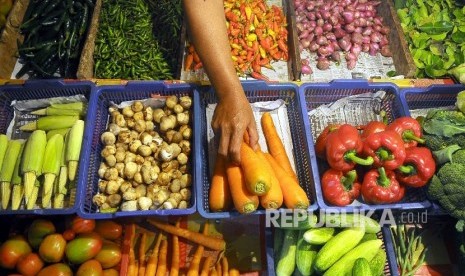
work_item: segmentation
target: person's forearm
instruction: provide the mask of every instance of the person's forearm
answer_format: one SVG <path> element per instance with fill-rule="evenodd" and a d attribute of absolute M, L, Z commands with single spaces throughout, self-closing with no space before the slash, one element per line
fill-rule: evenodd
<path fill-rule="evenodd" d="M 215 89 L 220 100 L 227 98 L 242 97 L 243 93 L 239 79 L 235 71 L 231 56 L 230 46 L 227 34 L 226 22 L 224 14 L 223 0 L 183 0 L 183 3 L 188 23 L 190 36 L 189 38 L 193 43 L 211 83 Z"/>

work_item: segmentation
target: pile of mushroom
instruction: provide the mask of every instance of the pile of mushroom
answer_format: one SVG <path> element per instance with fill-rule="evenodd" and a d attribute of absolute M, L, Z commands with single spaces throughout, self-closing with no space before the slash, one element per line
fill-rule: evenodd
<path fill-rule="evenodd" d="M 121 109 L 113 106 L 109 108 L 110 120 L 107 130 L 100 135 L 103 146 L 101 153 L 102 160 L 98 172 L 100 179 L 98 186 L 98 192 L 93 198 L 93 203 L 98 206 L 100 212 L 132 211 L 141 210 L 172 209 L 184 209 L 188 207 L 191 196 L 191 187 L 192 177 L 190 173 L 189 157 L 191 150 L 191 142 L 192 130 L 189 124 L 192 101 L 191 97 L 185 96 L 178 97 L 174 95 L 167 98 L 164 107 L 154 109 L 149 106 L 144 106 L 143 101 L 135 101 L 130 105 Z"/>

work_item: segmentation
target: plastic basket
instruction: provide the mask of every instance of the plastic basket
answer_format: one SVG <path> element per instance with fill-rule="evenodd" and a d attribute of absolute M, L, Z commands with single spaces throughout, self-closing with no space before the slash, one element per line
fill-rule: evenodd
<path fill-rule="evenodd" d="M 383 241 L 382 246 L 381 246 L 386 252 L 387 257 L 384 269 L 384 276 L 399 276 L 395 256 L 395 252 L 392 241 L 392 237 L 388 226 L 382 227 L 380 232 L 377 233 L 377 237 Z M 268 272 L 267 276 L 272 276 L 276 275 L 276 265 L 274 255 L 273 242 L 274 244 L 273 237 L 274 232 L 273 229 L 266 229 L 266 242 L 267 248 L 266 250 L 267 254 Z M 297 271 L 297 268 L 294 270 Z"/>
<path fill-rule="evenodd" d="M 451 107 L 455 105 L 457 95 L 460 91 L 465 90 L 465 86 L 460 84 L 456 84 L 452 85 L 432 85 L 425 89 L 413 88 L 404 89 L 400 91 L 400 97 L 403 107 L 407 116 L 412 116 L 411 111 L 416 110 L 427 110 L 430 108 L 447 107 Z M 429 212 L 430 215 L 448 215 L 448 212 L 435 202 L 433 202 Z"/>
<path fill-rule="evenodd" d="M 305 106 L 302 109 L 308 112 L 324 104 L 328 104 L 349 96 L 372 92 L 385 91 L 385 96 L 377 108 L 385 110 L 388 122 L 392 122 L 395 118 L 400 117 L 405 115 L 398 93 L 398 87 L 392 84 L 384 83 L 369 83 L 363 80 L 338 80 L 328 83 L 311 83 L 300 85 L 300 95 Z M 360 200 L 344 207 L 339 207 L 328 204 L 324 199 L 321 187 L 320 177 L 328 167 L 327 163 L 317 158 L 314 152 L 314 138 L 319 134 L 316 129 L 321 129 L 325 126 L 324 122 L 328 119 L 319 117 L 318 120 L 311 121 L 309 116 L 304 116 L 305 124 L 308 137 L 309 147 L 312 151 L 312 167 L 318 170 L 314 173 L 315 183 L 315 187 L 318 204 L 320 208 L 326 210 L 330 209 L 347 212 L 355 212 L 372 211 L 387 209 L 424 209 L 431 206 L 424 189 L 420 188 L 407 189 L 405 197 L 401 202 L 393 204 L 389 204 L 369 205 Z M 344 117 L 357 121 L 357 125 L 366 123 L 376 118 L 374 110 L 363 108 L 355 112 L 361 112 L 356 114 L 350 113 Z M 347 123 L 343 121 L 338 123 Z"/>
<path fill-rule="evenodd" d="M 78 209 L 78 213 L 81 217 L 93 219 L 103 219 L 133 216 L 145 216 L 158 215 L 162 216 L 171 215 L 185 215 L 194 213 L 196 211 L 195 196 L 195 190 L 194 186 L 199 183 L 198 178 L 199 165 L 198 158 L 198 127 L 198 96 L 193 86 L 189 84 L 177 84 L 167 85 L 160 81 L 131 81 L 124 85 L 112 85 L 96 87 L 93 91 L 90 105 L 93 110 L 92 115 L 94 126 L 91 133 L 91 142 L 89 146 L 90 151 L 87 178 L 87 184 L 86 188 L 81 190 L 82 203 Z M 100 138 L 101 134 L 106 130 L 109 113 L 108 110 L 110 103 L 118 104 L 124 101 L 141 100 L 149 98 L 154 94 L 164 96 L 174 95 L 181 96 L 190 95 L 193 100 L 193 105 L 191 118 L 193 134 L 191 145 L 191 159 L 192 193 L 190 203 L 187 209 L 183 209 L 132 211 L 118 211 L 114 213 L 98 213 L 97 206 L 92 203 L 93 196 L 97 193 L 99 179 L 98 172 L 99 166 L 102 160 L 100 153 L 103 147 Z"/>
<path fill-rule="evenodd" d="M 313 172 L 310 161 L 310 152 L 307 146 L 307 138 L 305 134 L 304 123 L 304 119 L 302 115 L 300 99 L 298 95 L 298 87 L 293 84 L 270 84 L 260 81 L 245 81 L 242 83 L 246 96 L 250 103 L 261 101 L 270 101 L 282 99 L 287 103 L 287 111 L 293 147 L 295 165 L 300 182 L 311 202 L 311 206 L 309 206 L 309 211 L 313 211 L 317 209 L 313 179 Z M 236 211 L 224 212 L 212 212 L 209 208 L 209 192 L 211 177 L 209 162 L 207 134 L 207 122 L 205 109 L 208 104 L 216 103 L 217 99 L 213 89 L 211 88 L 200 93 L 200 108 L 202 111 L 200 115 L 201 130 L 201 139 L 202 185 L 197 185 L 197 201 L 199 214 L 207 218 L 224 218 L 242 215 Z M 260 208 L 252 214 L 265 214 L 265 210 Z"/>
<path fill-rule="evenodd" d="M 83 95 L 89 100 L 91 96 L 92 87 L 94 86 L 92 82 L 82 81 L 46 80 L 31 80 L 19 85 L 8 85 L 0 86 L 0 133 L 6 133 L 8 127 L 14 115 L 14 110 L 11 105 L 12 101 L 40 99 L 71 96 L 79 94 Z M 86 176 L 89 157 L 90 134 L 92 127 L 92 117 L 90 107 L 88 110 L 85 120 L 86 124 L 84 133 L 77 177 L 76 182 L 76 196 L 73 204 L 62 209 L 40 209 L 27 210 L 23 209 L 19 210 L 0 210 L 0 215 L 17 214 L 54 215 L 62 215 L 76 213 L 81 200 L 79 190 L 84 188 L 86 184 Z"/>

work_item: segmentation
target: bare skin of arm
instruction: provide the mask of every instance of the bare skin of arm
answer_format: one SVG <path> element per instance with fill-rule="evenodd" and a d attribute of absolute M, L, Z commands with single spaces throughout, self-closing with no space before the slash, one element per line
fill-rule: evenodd
<path fill-rule="evenodd" d="M 255 149 L 258 141 L 258 136 L 257 129 L 252 110 L 243 90 L 232 61 L 229 41 L 227 35 L 226 22 L 222 0 L 182 0 L 189 28 L 189 37 L 195 48 L 201 60 L 212 86 L 215 88 L 219 101 L 214 113 L 212 123 L 212 127 L 215 132 L 220 135 L 220 139 L 218 153 L 227 157 L 234 162 L 240 164 L 240 147 L 243 140 L 243 135 L 247 131 L 250 140 L 249 145 Z"/>

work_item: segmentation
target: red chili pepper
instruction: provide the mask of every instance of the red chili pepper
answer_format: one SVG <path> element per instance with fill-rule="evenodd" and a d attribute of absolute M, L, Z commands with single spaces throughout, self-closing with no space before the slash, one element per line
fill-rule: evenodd
<path fill-rule="evenodd" d="M 424 147 L 414 147 L 406 149 L 406 158 L 403 165 L 398 168 L 396 172 L 396 176 L 399 182 L 407 186 L 414 187 L 421 187 L 427 184 L 428 182 L 434 174 L 436 169 L 436 164 L 431 152 L 428 148 Z"/>
<path fill-rule="evenodd" d="M 358 181 L 357 177 L 357 173 L 354 169 L 350 171 L 345 174 L 343 172 L 332 169 L 329 169 L 323 174 L 321 183 L 324 199 L 331 204 L 337 206 L 345 206 L 351 204 L 355 199 L 359 197 L 360 193 L 361 185 Z"/>
<path fill-rule="evenodd" d="M 388 170 L 394 170 L 403 164 L 406 154 L 405 150 L 404 143 L 398 133 L 392 131 L 386 130 L 384 131 L 370 134 L 364 141 L 363 152 L 366 156 L 371 156 L 374 160 L 374 166 L 379 167 L 383 166 Z"/>
<path fill-rule="evenodd" d="M 385 171 L 384 167 L 381 167 L 377 169 L 372 169 L 365 174 L 362 185 L 361 190 L 362 195 L 365 202 L 371 204 L 383 204 L 394 203 L 400 201 L 404 197 L 405 193 L 405 187 L 399 184 L 395 177 L 395 173 L 392 171 Z"/>
<path fill-rule="evenodd" d="M 426 142 L 422 138 L 422 130 L 421 126 L 419 122 L 413 118 L 406 116 L 400 117 L 396 119 L 386 127 L 387 130 L 392 130 L 398 133 L 403 138 L 404 144 L 406 148 L 416 146 L 420 143 Z"/>
<path fill-rule="evenodd" d="M 341 125 L 342 124 L 328 124 L 318 136 L 315 142 L 315 152 L 317 156 L 323 159 L 327 158 L 326 157 L 326 149 L 327 137 L 329 133 L 338 129 Z"/>
<path fill-rule="evenodd" d="M 328 134 L 326 146 L 326 158 L 331 168 L 345 172 L 353 169 L 356 164 L 365 165 L 371 165 L 374 161 L 372 157 L 368 157 L 364 159 L 356 155 L 361 153 L 363 148 L 363 143 L 357 130 L 354 126 L 347 124 L 343 124 L 336 130 Z"/>

